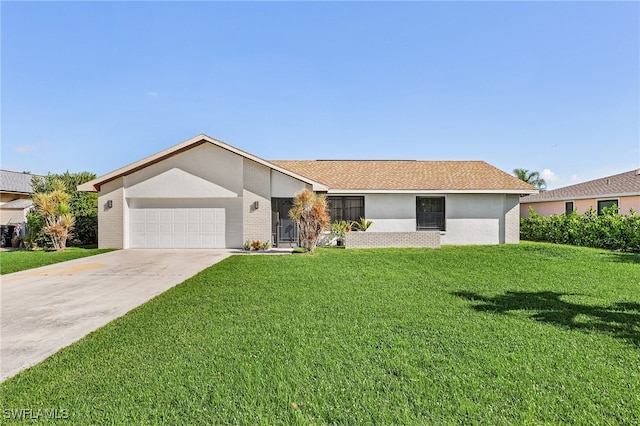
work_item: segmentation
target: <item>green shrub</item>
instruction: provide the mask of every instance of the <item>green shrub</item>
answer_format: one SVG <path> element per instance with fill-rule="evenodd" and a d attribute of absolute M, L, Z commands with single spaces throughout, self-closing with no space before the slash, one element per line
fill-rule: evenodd
<path fill-rule="evenodd" d="M 640 252 L 640 217 L 632 208 L 629 215 L 623 215 L 618 211 L 618 207 L 614 205 L 610 208 L 605 208 L 602 215 L 598 216 L 592 208 L 580 216 L 575 212 L 568 214 L 553 215 L 546 217 L 538 215 L 531 207 L 528 218 L 521 218 L 520 232 L 522 240 L 553 242 L 551 243 L 565 244 L 631 252 Z"/>

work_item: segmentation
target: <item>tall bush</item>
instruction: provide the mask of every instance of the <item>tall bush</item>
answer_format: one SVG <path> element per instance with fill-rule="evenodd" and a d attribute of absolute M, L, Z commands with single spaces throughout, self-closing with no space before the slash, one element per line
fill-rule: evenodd
<path fill-rule="evenodd" d="M 609 208 L 605 208 L 602 215 L 598 216 L 592 207 L 581 216 L 575 212 L 568 214 L 552 215 L 548 217 L 540 216 L 530 207 L 528 218 L 521 218 L 521 240 L 539 241 L 624 251 L 629 252 L 640 252 L 640 217 L 632 208 L 627 216 L 619 212 L 616 205 Z"/>

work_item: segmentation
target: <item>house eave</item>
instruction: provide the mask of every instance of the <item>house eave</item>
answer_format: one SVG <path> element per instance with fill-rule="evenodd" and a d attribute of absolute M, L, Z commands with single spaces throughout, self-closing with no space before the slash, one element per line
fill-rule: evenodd
<path fill-rule="evenodd" d="M 577 200 L 595 199 L 614 198 L 627 197 L 640 196 L 640 192 L 631 192 L 627 193 L 616 193 L 606 194 L 588 195 L 578 196 L 556 197 L 546 199 L 534 200 L 528 200 L 525 198 L 521 199 L 521 203 L 531 204 L 535 203 L 552 202 L 557 202 Z"/>
<path fill-rule="evenodd" d="M 486 190 L 446 189 L 422 189 L 400 190 L 376 189 L 368 189 L 364 190 L 354 189 L 328 189 L 328 195 L 335 194 L 511 194 L 516 195 L 537 193 L 539 191 L 506 189 Z"/>

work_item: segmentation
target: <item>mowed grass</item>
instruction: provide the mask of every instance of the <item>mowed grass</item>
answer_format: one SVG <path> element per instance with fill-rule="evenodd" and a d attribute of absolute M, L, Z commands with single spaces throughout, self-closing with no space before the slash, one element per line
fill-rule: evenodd
<path fill-rule="evenodd" d="M 640 264 L 637 256 L 580 248 L 527 243 L 518 246 L 444 247 L 438 250 L 353 250 L 323 249 L 312 255 L 270 256 L 234 256 L 204 271 L 43 362 L 0 385 L 0 406 L 6 414 L 18 409 L 65 410 L 73 424 L 481 424 L 640 424 Z"/>
<path fill-rule="evenodd" d="M 0 274 L 6 274 L 35 268 L 52 264 L 112 251 L 112 249 L 88 249 L 76 247 L 70 247 L 63 251 L 59 252 L 53 251 L 28 251 L 24 250 L 14 251 L 0 252 Z"/>

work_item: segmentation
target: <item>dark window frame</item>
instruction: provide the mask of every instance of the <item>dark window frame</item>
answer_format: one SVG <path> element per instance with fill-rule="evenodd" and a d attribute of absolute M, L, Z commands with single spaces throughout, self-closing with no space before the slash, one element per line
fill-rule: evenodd
<path fill-rule="evenodd" d="M 606 207 L 611 207 L 615 205 L 619 207 L 619 200 L 617 199 L 603 199 L 601 200 L 597 200 L 596 207 L 597 205 L 597 215 L 599 216 L 603 215 L 603 209 Z"/>
<path fill-rule="evenodd" d="M 446 231 L 446 196 L 416 196 L 416 230 L 418 231 L 435 230 Z M 429 200 L 430 207 L 421 202 L 423 200 Z M 427 207 L 429 211 L 420 211 L 420 209 L 426 207 Z"/>
<path fill-rule="evenodd" d="M 575 208 L 575 204 L 574 201 L 566 201 L 565 204 L 565 215 L 570 215 L 574 212 Z"/>
<path fill-rule="evenodd" d="M 327 205 L 330 217 L 332 223 L 344 220 L 349 222 L 358 220 L 365 217 L 365 196 L 327 196 Z"/>

